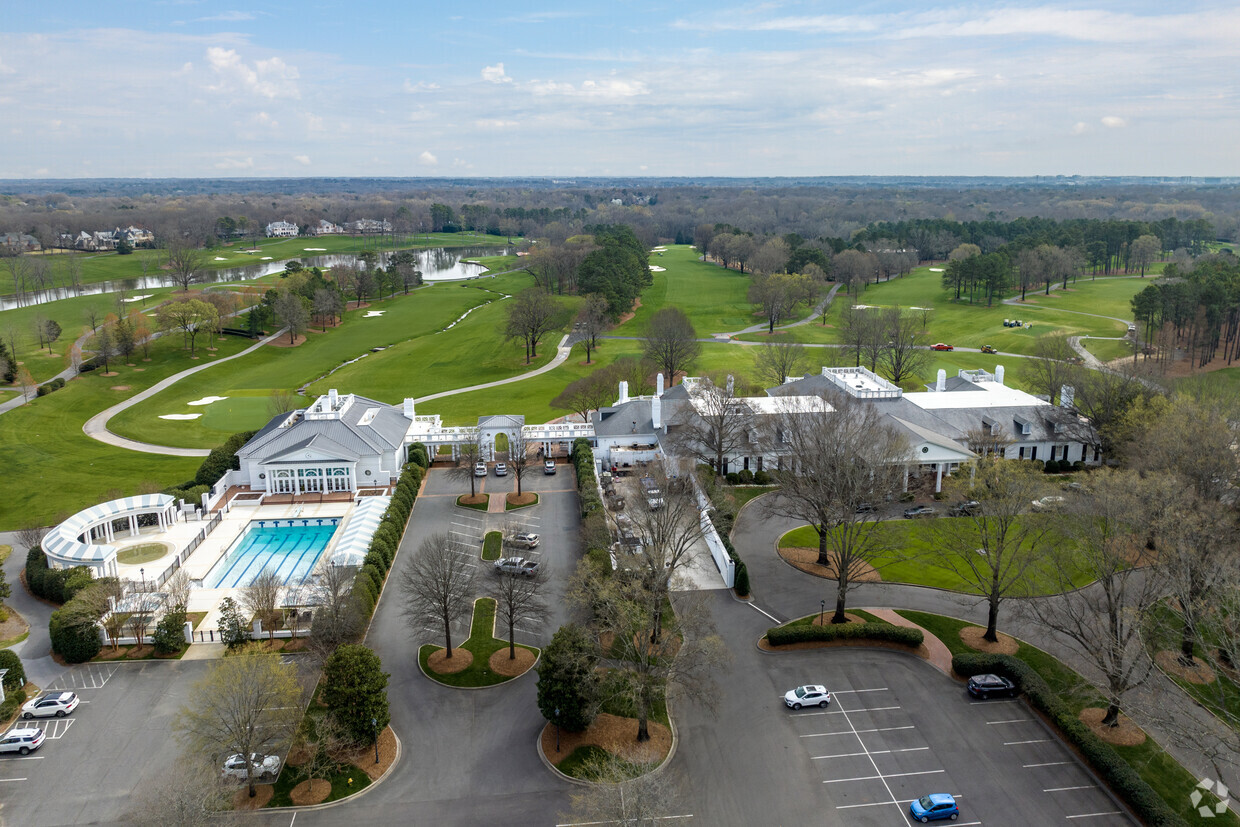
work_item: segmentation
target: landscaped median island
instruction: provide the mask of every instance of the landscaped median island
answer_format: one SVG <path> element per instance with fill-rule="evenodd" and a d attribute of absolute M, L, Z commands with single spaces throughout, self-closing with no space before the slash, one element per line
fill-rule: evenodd
<path fill-rule="evenodd" d="M 537 648 L 516 644 L 516 658 L 510 658 L 510 642 L 494 637 L 497 605 L 496 599 L 478 598 L 474 603 L 470 637 L 448 657 L 445 647 L 427 643 L 419 648 L 419 663 L 424 673 L 431 679 L 448 686 L 460 688 L 482 688 L 504 683 L 527 672 L 536 663 L 539 652 Z"/>
<path fill-rule="evenodd" d="M 500 559 L 503 547 L 503 534 L 499 531 L 490 531 L 485 534 L 481 556 L 482 561 L 494 561 Z"/>
<path fill-rule="evenodd" d="M 894 625 L 862 610 L 853 610 L 847 613 L 849 623 L 834 624 L 830 622 L 831 615 L 825 612 L 804 617 L 770 629 L 759 641 L 759 649 L 774 651 L 854 645 L 875 646 L 900 649 L 926 658 L 923 632 L 919 629 Z"/>
<path fill-rule="evenodd" d="M 1099 725 L 1106 700 L 1081 676 L 1045 652 L 1022 641 L 1016 641 L 1015 655 L 979 652 L 965 641 L 979 641 L 982 628 L 955 618 L 902 609 L 898 613 L 940 639 L 951 650 L 953 671 L 962 678 L 985 673 L 998 674 L 1015 682 L 1033 708 L 1146 824 L 1177 825 L 1203 822 L 1189 796 L 1197 787 L 1198 780 L 1141 730 L 1121 716 L 1121 726 L 1113 729 Z M 1211 816 L 1210 824 L 1240 825 L 1240 818 L 1228 810 Z M 1202 804 L 1212 809 L 1216 800 L 1208 791 Z"/>

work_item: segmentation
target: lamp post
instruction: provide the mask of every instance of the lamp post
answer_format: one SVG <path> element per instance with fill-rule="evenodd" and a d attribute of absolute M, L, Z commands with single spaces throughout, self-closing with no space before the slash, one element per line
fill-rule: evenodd
<path fill-rule="evenodd" d="M 375 753 L 375 763 L 378 764 L 379 760 L 378 731 L 376 718 L 372 718 L 372 729 L 374 733 Z"/>
<path fill-rule="evenodd" d="M 140 576 L 142 580 L 142 591 L 145 592 L 145 587 L 144 568 L 140 568 Z"/>
<path fill-rule="evenodd" d="M 825 599 L 820 601 L 820 626 L 824 625 L 825 607 Z"/>
<path fill-rule="evenodd" d="M 554 711 L 556 730 L 556 752 L 560 753 L 560 728 L 559 724 L 560 710 L 558 706 Z"/>

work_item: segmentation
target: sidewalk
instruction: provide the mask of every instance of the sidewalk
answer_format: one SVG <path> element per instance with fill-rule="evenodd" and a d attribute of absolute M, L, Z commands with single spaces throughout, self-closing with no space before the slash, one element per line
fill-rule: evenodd
<path fill-rule="evenodd" d="M 900 615 L 894 609 L 865 609 L 871 614 L 894 625 L 910 628 L 921 629 L 924 635 L 924 645 L 927 650 L 929 663 L 949 676 L 952 674 L 952 655 L 947 646 L 938 638 L 923 628 Z"/>

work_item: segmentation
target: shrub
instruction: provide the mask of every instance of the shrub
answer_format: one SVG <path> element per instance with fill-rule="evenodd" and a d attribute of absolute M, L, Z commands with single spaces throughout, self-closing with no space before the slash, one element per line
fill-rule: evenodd
<path fill-rule="evenodd" d="M 65 574 L 62 583 L 61 592 L 64 601 L 69 601 L 94 581 L 91 570 L 87 567 L 76 567 L 64 570 Z"/>
<path fill-rule="evenodd" d="M 372 566 L 381 572 L 386 572 L 388 567 L 386 561 L 381 553 L 373 548 L 365 555 L 363 561 L 363 567 Z"/>
<path fill-rule="evenodd" d="M 369 619 L 373 613 L 377 600 L 377 594 L 370 576 L 363 576 L 360 572 L 355 579 L 352 594 L 361 616 L 365 619 Z"/>
<path fill-rule="evenodd" d="M 11 717 L 15 716 L 21 706 L 26 701 L 24 693 L 19 693 L 6 696 L 5 701 L 0 706 L 0 721 L 7 720 Z"/>
<path fill-rule="evenodd" d="M 60 389 L 64 387 L 66 383 L 64 377 L 56 377 L 50 383 L 54 389 Z"/>
<path fill-rule="evenodd" d="M 160 654 L 171 654 L 179 651 L 186 645 L 184 639 L 184 624 L 187 618 L 185 612 L 175 611 L 169 611 L 159 621 L 153 634 L 151 640 L 156 652 Z"/>
<path fill-rule="evenodd" d="M 352 740 L 363 743 L 372 743 L 376 735 L 388 725 L 390 718 L 386 689 L 390 675 L 382 671 L 380 659 L 372 650 L 360 644 L 346 644 L 339 647 L 326 661 L 323 668 L 321 699 L 335 720 Z"/>
<path fill-rule="evenodd" d="M 22 688 L 26 682 L 26 676 L 24 668 L 18 655 L 8 649 L 0 650 L 0 670 L 8 669 L 8 671 L 3 680 L 3 687 L 6 694 L 13 693 Z"/>
<path fill-rule="evenodd" d="M 199 485 L 208 487 L 212 486 L 217 482 L 230 470 L 239 468 L 239 462 L 236 458 L 236 453 L 257 432 L 253 431 L 245 431 L 234 434 L 227 439 L 224 444 L 213 449 L 200 466 L 195 477 L 195 482 Z"/>
<path fill-rule="evenodd" d="M 1135 812 L 1142 822 L 1154 825 L 1182 825 L 1187 824 L 1113 748 L 1095 735 L 1054 692 L 1038 672 L 1019 658 L 1007 655 L 970 653 L 953 656 L 952 667 L 955 672 L 963 676 L 985 673 L 999 674 L 1012 680 L 1023 691 L 1033 707 L 1042 713 L 1105 781 Z"/>
<path fill-rule="evenodd" d="M 753 482 L 755 485 L 764 486 L 771 484 L 771 478 L 768 472 L 764 471 L 758 471 L 753 476 Z"/>
<path fill-rule="evenodd" d="M 36 397 L 42 397 L 52 392 L 53 389 L 48 385 L 39 385 L 36 390 Z"/>
<path fill-rule="evenodd" d="M 921 630 L 884 623 L 869 623 L 830 624 L 819 626 L 805 624 L 780 626 L 768 630 L 766 635 L 769 645 L 779 646 L 808 641 L 865 640 L 892 642 L 913 647 L 920 645 L 923 641 L 924 636 Z"/>
<path fill-rule="evenodd" d="M 726 481 L 729 485 L 738 485 L 740 481 L 739 473 L 734 472 L 730 472 L 724 476 Z"/>
<path fill-rule="evenodd" d="M 240 609 L 232 598 L 225 598 L 220 605 L 221 618 L 218 629 L 221 641 L 230 649 L 234 648 L 243 644 L 249 639 L 249 633 L 243 622 Z"/>
<path fill-rule="evenodd" d="M 743 469 L 736 475 L 740 484 L 745 485 L 753 484 L 754 476 L 753 472 L 748 469 Z"/>
<path fill-rule="evenodd" d="M 601 687 L 597 668 L 599 657 L 596 645 L 582 627 L 571 623 L 559 628 L 542 652 L 538 665 L 537 700 L 539 709 L 545 719 L 571 732 L 584 731 L 597 715 L 600 703 Z"/>
<path fill-rule="evenodd" d="M 747 566 L 742 562 L 736 564 L 735 573 L 734 588 L 738 596 L 743 597 L 748 597 L 750 593 L 750 587 Z"/>
<path fill-rule="evenodd" d="M 26 567 L 26 581 L 31 592 L 36 596 L 58 604 L 63 604 L 70 600 L 86 586 L 93 582 L 89 567 L 76 567 L 65 569 L 49 569 L 45 555 L 38 546 L 28 552 Z"/>
<path fill-rule="evenodd" d="M 369 576 L 373 583 L 376 597 L 383 587 L 384 575 L 379 569 L 372 565 L 364 565 L 361 570 L 361 574 Z"/>
<path fill-rule="evenodd" d="M 80 663 L 88 661 L 97 655 L 102 647 L 101 637 L 96 623 L 97 615 L 84 606 L 71 603 L 52 613 L 49 623 L 49 634 L 53 652 L 60 655 L 69 663 Z"/>
<path fill-rule="evenodd" d="M 416 442 L 410 445 L 409 452 L 409 461 L 422 469 L 428 468 L 430 464 L 430 454 L 427 446 L 419 442 Z"/>

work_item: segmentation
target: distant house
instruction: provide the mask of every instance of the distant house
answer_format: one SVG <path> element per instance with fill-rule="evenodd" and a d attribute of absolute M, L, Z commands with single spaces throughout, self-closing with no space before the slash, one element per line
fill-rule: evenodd
<path fill-rule="evenodd" d="M 297 225 L 284 221 L 278 221 L 266 224 L 265 232 L 267 237 L 296 237 L 300 234 Z"/>
<path fill-rule="evenodd" d="M 341 226 L 328 221 L 324 219 L 320 219 L 318 223 L 310 227 L 309 234 L 313 236 L 319 236 L 340 234 L 344 234 L 345 230 Z"/>
<path fill-rule="evenodd" d="M 41 246 L 37 239 L 26 233 L 2 233 L 0 237 L 0 248 L 7 253 L 18 253 L 39 251 Z"/>
<path fill-rule="evenodd" d="M 360 234 L 372 234 L 389 233 L 392 229 L 392 225 L 387 220 L 362 219 L 351 222 L 346 225 L 351 233 Z"/>
<path fill-rule="evenodd" d="M 111 235 L 118 240 L 123 240 L 132 247 L 149 247 L 154 246 L 154 235 L 152 231 L 132 225 L 124 229 L 116 228 Z"/>

